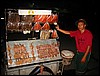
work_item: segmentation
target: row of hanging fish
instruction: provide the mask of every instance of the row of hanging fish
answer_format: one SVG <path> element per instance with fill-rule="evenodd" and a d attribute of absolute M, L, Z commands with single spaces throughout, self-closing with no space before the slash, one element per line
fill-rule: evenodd
<path fill-rule="evenodd" d="M 34 17 L 30 16 L 22 16 L 20 21 L 20 17 L 16 14 L 12 14 L 14 15 L 9 16 L 11 15 L 8 16 L 7 29 L 7 30 L 16 31 L 20 31 L 31 30 L 29 31 L 34 30 L 47 30 L 51 29 L 49 24 L 52 24 L 58 21 L 58 15 L 57 14 L 47 15 L 35 15 Z M 43 26 L 39 25 L 42 24 L 43 24 Z"/>
<path fill-rule="evenodd" d="M 49 23 L 53 23 L 58 21 L 58 15 L 56 14 L 52 14 L 50 15 L 36 15 L 34 16 L 32 21 L 35 22 L 39 22 L 43 23 L 48 22 Z"/>
<path fill-rule="evenodd" d="M 47 22 L 43 24 L 41 24 L 38 22 L 34 23 L 32 26 L 32 23 L 22 23 L 10 24 L 11 25 L 7 24 L 8 26 L 7 25 L 7 30 L 13 30 L 18 31 L 22 31 L 29 30 L 27 31 L 40 30 L 48 30 L 53 29 L 49 26 L 51 25 Z"/>
<path fill-rule="evenodd" d="M 7 21 L 12 23 L 21 22 L 31 22 L 35 23 L 36 22 L 45 23 L 46 22 L 53 23 L 58 21 L 58 15 L 57 14 L 45 15 L 33 15 L 35 16 L 29 15 L 23 15 L 21 16 L 17 14 L 19 13 L 9 13 L 7 19 L 8 17 Z"/>

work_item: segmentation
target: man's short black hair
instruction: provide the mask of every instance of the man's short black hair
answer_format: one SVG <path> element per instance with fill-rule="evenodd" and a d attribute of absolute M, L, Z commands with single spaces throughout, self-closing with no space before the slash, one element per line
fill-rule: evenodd
<path fill-rule="evenodd" d="M 87 25 L 86 21 L 83 19 L 79 19 L 79 20 L 75 22 L 76 26 L 77 26 L 79 22 L 82 22 Z"/>

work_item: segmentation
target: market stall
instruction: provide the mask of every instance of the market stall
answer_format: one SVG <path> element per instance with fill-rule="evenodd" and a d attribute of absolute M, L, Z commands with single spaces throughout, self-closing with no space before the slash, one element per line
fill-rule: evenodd
<path fill-rule="evenodd" d="M 58 36 L 57 31 L 53 28 L 51 27 L 54 27 L 54 23 L 58 21 L 58 16 L 57 14 L 53 14 L 51 10 L 41 10 L 19 9 L 7 9 L 6 12 L 6 37 L 7 35 L 6 44 L 6 51 L 7 57 L 6 74 L 9 75 L 13 75 L 11 74 L 18 75 L 29 75 L 36 66 L 42 63 L 42 65 L 48 66 L 54 73 L 55 74 L 57 74 L 58 69 L 59 65 L 59 61 L 62 59 L 60 55 L 59 45 L 56 39 Z M 23 71 L 24 69 L 24 73 Z"/>

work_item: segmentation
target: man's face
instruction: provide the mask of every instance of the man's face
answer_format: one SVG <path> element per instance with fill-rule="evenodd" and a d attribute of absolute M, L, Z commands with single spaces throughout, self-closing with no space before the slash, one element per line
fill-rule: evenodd
<path fill-rule="evenodd" d="M 85 29 L 86 25 L 85 26 L 84 22 L 79 22 L 78 25 L 78 29 L 81 31 Z"/>

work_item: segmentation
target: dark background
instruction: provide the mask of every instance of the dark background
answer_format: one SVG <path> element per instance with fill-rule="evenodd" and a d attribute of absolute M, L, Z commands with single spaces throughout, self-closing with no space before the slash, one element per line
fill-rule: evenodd
<path fill-rule="evenodd" d="M 76 30 L 77 28 L 75 24 L 75 23 L 78 19 L 82 18 L 86 20 L 88 25 L 87 28 L 88 29 L 92 32 L 93 36 L 93 39 L 92 56 L 95 60 L 99 61 L 99 49 L 100 51 L 99 46 L 99 29 L 98 31 L 99 25 L 99 21 L 97 20 L 98 14 L 98 9 L 99 9 L 97 0 L 11 0 L 13 1 L 9 0 L 4 0 L 4 1 L 2 0 L 1 2 L 2 6 L 0 7 L 2 7 L 0 11 L 0 18 L 3 17 L 5 17 L 5 9 L 49 9 L 53 10 L 54 13 L 56 11 L 58 13 L 59 17 L 58 23 L 60 27 L 61 28 L 65 30 Z M 70 38 L 70 36 L 63 34 L 60 32 L 58 32 L 60 43 L 60 50 L 67 49 L 69 49 L 75 52 L 76 48 L 75 46 L 75 42 L 74 38 Z M 4 43 L 3 43 L 3 39 L 5 42 L 5 19 L 3 19 L 3 21 L 2 19 L 0 23 L 1 37 L 1 42 L 4 44 L 3 46 L 6 44 Z"/>

